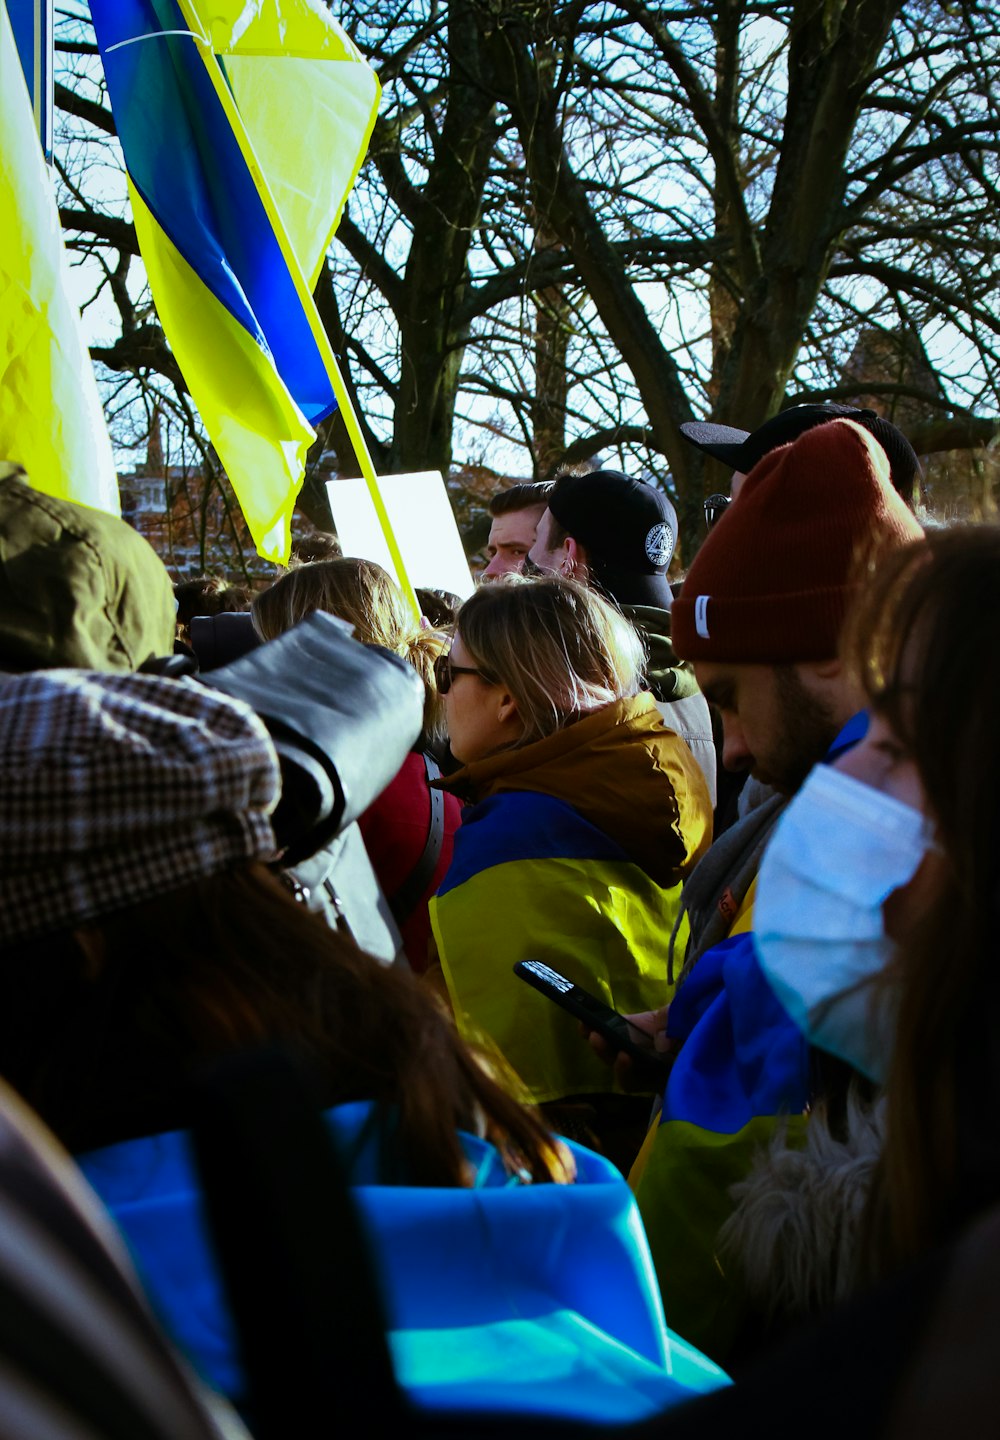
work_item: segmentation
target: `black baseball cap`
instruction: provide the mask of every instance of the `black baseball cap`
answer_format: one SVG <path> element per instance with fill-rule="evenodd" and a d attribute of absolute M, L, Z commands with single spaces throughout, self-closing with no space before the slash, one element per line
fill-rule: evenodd
<path fill-rule="evenodd" d="M 864 427 L 882 447 L 889 461 L 893 487 L 910 505 L 915 478 L 919 471 L 918 458 L 910 443 L 899 429 L 872 410 L 830 403 L 793 406 L 780 411 L 752 432 L 712 423 L 688 422 L 679 426 L 684 438 L 699 449 L 743 474 L 748 474 L 763 457 L 779 447 L 792 442 L 811 428 L 838 418 L 847 418 Z"/>
<path fill-rule="evenodd" d="M 548 498 L 548 507 L 558 524 L 586 549 L 590 574 L 608 595 L 621 605 L 649 605 L 670 609 L 672 597 L 666 574 L 677 540 L 677 518 L 673 505 L 664 493 L 651 485 L 610 470 L 601 470 L 560 476 Z"/>

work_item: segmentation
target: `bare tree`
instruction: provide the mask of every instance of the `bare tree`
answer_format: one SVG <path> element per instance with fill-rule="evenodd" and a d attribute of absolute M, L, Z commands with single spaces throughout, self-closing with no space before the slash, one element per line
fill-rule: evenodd
<path fill-rule="evenodd" d="M 351 0 L 337 11 L 381 75 L 385 98 L 370 154 L 321 278 L 316 296 L 381 467 L 398 470 L 477 464 L 544 474 L 563 442 L 569 459 L 613 451 L 622 465 L 650 473 L 672 489 L 687 528 L 698 526 L 703 489 L 719 485 L 678 432 L 683 420 L 710 415 L 748 429 L 794 399 L 865 397 L 902 417 L 919 450 L 989 443 L 998 433 L 1000 237 L 996 225 L 1000 115 L 992 77 L 1000 52 L 1000 20 L 992 3 L 931 0 L 699 0 L 656 6 L 637 0 Z M 95 163 L 109 176 L 117 162 L 112 123 L 82 6 L 70 0 L 62 18 L 63 220 L 120 325 L 94 355 L 111 370 L 178 402 L 184 387 L 148 302 L 121 187 L 91 184 Z M 350 453 L 334 418 L 320 442 L 348 469 Z M 929 362 L 917 378 L 902 362 L 915 336 Z M 303 503 L 318 516 L 324 503 L 319 486 L 305 486 Z M 858 366 L 858 353 L 879 357 L 879 373 Z"/>

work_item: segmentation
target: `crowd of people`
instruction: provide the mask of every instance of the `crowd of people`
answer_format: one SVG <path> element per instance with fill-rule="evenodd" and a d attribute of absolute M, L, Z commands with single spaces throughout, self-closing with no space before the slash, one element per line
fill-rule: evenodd
<path fill-rule="evenodd" d="M 253 1427 L 253 1350 L 231 1341 L 227 1303 L 198 1289 L 214 1263 L 198 1248 L 197 1287 L 176 1258 L 200 1205 L 186 1137 L 198 1131 L 201 1078 L 267 1046 L 294 1058 L 361 1194 L 378 1189 L 375 1251 L 391 1256 L 397 1328 L 417 1335 L 437 1301 L 454 1351 L 435 1353 L 435 1389 L 410 1351 L 410 1396 L 441 1396 L 471 1364 L 455 1334 L 488 1318 L 492 1370 L 448 1403 L 583 1421 L 712 1426 L 752 1420 L 787 1351 L 817 1386 L 852 1384 L 830 1367 L 848 1325 L 883 1359 L 880 1396 L 861 1433 L 890 1433 L 904 1411 L 915 1434 L 935 1416 L 934 1361 L 962 1304 L 949 1280 L 993 1256 L 992 1232 L 974 1229 L 1000 1200 L 1000 1158 L 991 1125 L 1000 1061 L 991 949 L 1000 901 L 1000 807 L 993 735 L 999 702 L 1000 528 L 921 526 L 913 510 L 918 461 L 899 430 L 868 411 L 813 405 L 787 409 L 752 434 L 717 425 L 684 426 L 688 440 L 733 469 L 731 489 L 705 506 L 710 530 L 682 579 L 671 583 L 678 519 L 663 491 L 610 469 L 570 472 L 496 496 L 482 581 L 465 603 L 431 591 L 419 622 L 382 568 L 320 544 L 254 597 L 215 581 L 177 587 L 144 541 L 123 523 L 37 493 L 14 467 L 0 467 L 0 938 L 0 1075 L 74 1158 L 125 1231 L 173 1341 Z M 287 714 L 245 702 L 248 669 L 315 618 L 402 671 L 415 697 L 388 785 L 357 810 L 357 823 L 394 942 L 388 957 L 364 953 L 325 866 L 323 897 L 302 883 L 305 853 L 332 854 L 333 834 L 288 842 Z M 600 1353 L 576 1339 L 575 1379 L 495 1326 L 570 1310 L 610 1340 Z M 517 980 L 513 966 L 528 959 L 630 1019 L 630 1049 Z M 198 671 L 196 616 L 248 611 L 237 688 Z M 453 1198 L 476 1192 L 503 1253 L 482 1268 Z M 921 1413 L 908 1378 L 920 1355 L 932 1399 Z M 559 1300 L 539 1301 L 537 1275 L 554 1267 Z M 325 763 L 318 735 L 304 735 L 305 770 Z M 591 1206 L 602 1187 L 617 1197 L 614 1221 Z M 530 1235 L 523 1291 L 516 1281 L 520 1232 Z M 906 1309 L 895 1350 L 885 1322 Z"/>

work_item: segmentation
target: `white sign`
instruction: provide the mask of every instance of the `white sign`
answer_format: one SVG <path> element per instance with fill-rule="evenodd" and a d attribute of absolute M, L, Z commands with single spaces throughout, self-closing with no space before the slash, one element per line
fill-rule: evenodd
<path fill-rule="evenodd" d="M 473 594 L 474 584 L 441 472 L 424 472 L 379 477 L 378 485 L 412 586 L 450 591 L 464 599 Z M 395 578 L 395 569 L 364 478 L 329 480 L 327 487 L 333 520 L 345 556 L 367 559 L 380 564 Z"/>

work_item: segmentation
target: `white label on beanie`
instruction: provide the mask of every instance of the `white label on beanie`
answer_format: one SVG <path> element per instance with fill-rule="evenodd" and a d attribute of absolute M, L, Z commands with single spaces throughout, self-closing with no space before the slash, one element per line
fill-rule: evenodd
<path fill-rule="evenodd" d="M 710 638 L 707 620 L 707 611 L 710 597 L 706 595 L 698 595 L 695 601 L 695 624 L 697 634 L 702 638 Z"/>
<path fill-rule="evenodd" d="M 666 523 L 658 523 L 650 528 L 645 539 L 645 551 L 651 564 L 658 567 L 664 567 L 669 561 L 672 553 L 674 540 L 671 528 Z"/>

